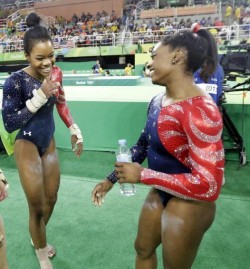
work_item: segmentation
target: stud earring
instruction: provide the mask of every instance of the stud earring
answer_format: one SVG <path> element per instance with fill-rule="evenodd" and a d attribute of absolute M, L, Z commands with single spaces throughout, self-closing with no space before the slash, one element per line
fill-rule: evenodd
<path fill-rule="evenodd" d="M 174 60 L 172 60 L 172 64 L 176 64 L 176 61 Z"/>

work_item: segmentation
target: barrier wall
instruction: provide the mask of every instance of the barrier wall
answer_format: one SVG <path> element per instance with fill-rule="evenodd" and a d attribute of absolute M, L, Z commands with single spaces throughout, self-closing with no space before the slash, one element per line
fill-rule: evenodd
<path fill-rule="evenodd" d="M 143 78 L 140 86 L 135 86 L 125 87 L 121 86 L 115 87 L 93 87 L 89 86 L 83 87 L 65 87 L 68 104 L 77 123 L 83 131 L 86 150 L 115 150 L 117 146 L 117 140 L 121 138 L 126 138 L 130 146 L 136 142 L 145 123 L 147 106 L 152 97 L 164 90 L 164 87 L 156 86 L 150 84 L 150 80 Z M 224 106 L 239 133 L 243 138 L 247 159 L 250 154 L 250 141 L 248 138 L 248 133 L 250 129 L 250 121 L 246 120 L 250 117 L 250 94 L 243 94 L 243 92 L 227 93 L 226 96 L 227 102 Z M 57 147 L 70 148 L 70 142 L 68 132 L 56 113 L 55 112 L 56 124 L 56 131 Z M 223 136 L 226 141 L 227 155 L 227 160 L 239 160 L 239 151 L 234 149 L 235 145 L 232 139 L 228 136 L 226 130 Z"/>
<path fill-rule="evenodd" d="M 68 105 L 75 121 L 79 126 L 83 133 L 85 150 L 113 151 L 116 149 L 118 139 L 126 138 L 130 147 L 136 142 L 145 124 L 147 107 L 152 97 L 165 90 L 163 87 L 152 85 L 150 78 L 138 78 L 137 85 L 123 86 L 119 85 L 121 77 L 117 77 L 116 82 L 114 76 L 114 82 L 118 84 L 115 86 L 93 86 L 87 85 L 69 86 L 65 86 L 65 92 Z M 246 92 L 232 92 L 225 95 L 227 101 L 224 105 L 228 113 L 236 128 L 242 137 L 247 159 L 250 154 L 250 141 L 248 138 L 248 133 L 250 129 L 250 121 L 248 120 L 250 116 L 250 93 Z M 58 148 L 71 149 L 69 132 L 55 109 L 55 113 L 56 130 L 55 135 Z M 225 149 L 230 149 L 226 155 L 227 159 L 234 160 L 239 160 L 239 151 L 234 149 L 235 145 L 230 136 L 228 137 L 226 129 L 223 135 Z M 65 75 L 65 78 L 71 78 L 78 75 Z M 2 93 L 0 89 L 0 104 Z M 102 78 L 108 81 L 110 78 Z M 129 84 L 130 82 L 129 77 L 127 79 Z"/>

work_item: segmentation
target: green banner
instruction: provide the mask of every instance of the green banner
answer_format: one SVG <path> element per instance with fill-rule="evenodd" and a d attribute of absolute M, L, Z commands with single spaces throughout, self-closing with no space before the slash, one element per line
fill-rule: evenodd
<path fill-rule="evenodd" d="M 121 46 L 103 46 L 89 47 L 77 48 L 73 48 L 66 52 L 64 55 L 65 58 L 74 57 L 82 57 L 101 56 L 122 55 L 127 55 L 131 54 L 132 55 L 136 53 L 137 49 L 137 45 L 129 45 L 123 46 L 119 45 Z"/>
<path fill-rule="evenodd" d="M 24 55 L 24 52 L 12 52 L 8 53 L 0 54 L 0 61 L 6 61 L 4 62 L 15 61 L 25 61 L 26 59 Z"/>

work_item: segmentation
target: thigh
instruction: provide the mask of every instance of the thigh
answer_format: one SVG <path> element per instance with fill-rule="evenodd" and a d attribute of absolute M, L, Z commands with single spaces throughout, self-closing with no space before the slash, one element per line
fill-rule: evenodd
<path fill-rule="evenodd" d="M 176 198 L 172 198 L 168 203 L 167 206 L 162 215 L 162 241 L 163 251 L 164 269 L 190 269 L 195 258 L 201 241 L 205 232 L 211 225 L 214 219 L 215 213 L 215 203 L 195 201 L 188 201 Z"/>
<path fill-rule="evenodd" d="M 147 255 L 153 254 L 158 245 L 161 243 L 161 221 L 162 213 L 165 207 L 163 205 L 161 197 L 156 189 L 152 189 L 147 196 L 141 210 L 141 215 L 140 213 L 139 221 L 137 237 L 135 242 L 135 246 L 138 251 L 145 251 Z"/>
<path fill-rule="evenodd" d="M 44 187 L 45 195 L 48 197 L 54 197 L 57 192 L 58 192 L 60 181 L 60 173 L 58 157 L 54 138 L 53 138 L 50 143 L 50 144 L 45 153 L 42 157 L 43 172 L 44 178 Z"/>
<path fill-rule="evenodd" d="M 32 143 L 28 141 L 19 139 L 15 142 L 14 155 L 18 170 L 21 183 L 29 204 L 34 203 L 41 203 L 44 194 L 43 189 L 43 171 L 42 162 L 40 157 L 36 146 Z"/>

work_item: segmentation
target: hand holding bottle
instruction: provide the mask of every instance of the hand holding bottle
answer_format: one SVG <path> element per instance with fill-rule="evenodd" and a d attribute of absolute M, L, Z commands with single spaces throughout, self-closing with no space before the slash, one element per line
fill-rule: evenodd
<path fill-rule="evenodd" d="M 115 164 L 115 171 L 117 174 L 118 182 L 121 183 L 140 183 L 141 173 L 143 169 L 143 168 L 140 164 L 136 163 L 117 162 Z"/>
<path fill-rule="evenodd" d="M 127 164 L 132 163 L 132 155 L 130 150 L 127 146 L 127 144 L 126 139 L 120 139 L 118 142 L 119 145 L 116 154 L 116 158 L 118 166 L 120 164 L 119 168 L 123 169 L 124 168 L 124 164 Z M 120 181 L 119 180 L 120 186 L 120 191 L 122 195 L 127 196 L 131 196 L 135 194 L 136 193 L 136 189 L 135 184 L 127 183 L 123 183 Z M 118 178 L 121 179 L 121 178 L 122 177 Z"/>

